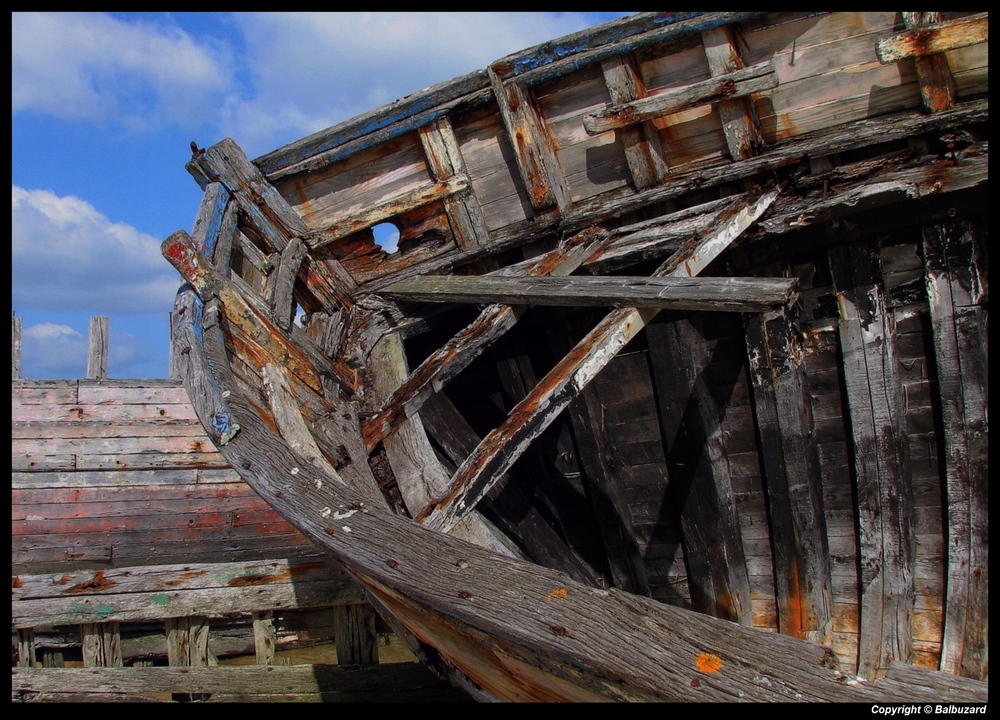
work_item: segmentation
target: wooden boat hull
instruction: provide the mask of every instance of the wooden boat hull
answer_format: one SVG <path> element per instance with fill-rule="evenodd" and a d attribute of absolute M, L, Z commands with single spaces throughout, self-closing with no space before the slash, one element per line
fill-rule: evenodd
<path fill-rule="evenodd" d="M 520 54 L 250 162 L 230 139 L 197 154 L 188 168 L 207 191 L 191 237 L 182 230 L 164 241 L 163 253 L 190 285 L 177 296 L 174 342 L 197 413 L 228 460 L 272 507 L 343 564 L 421 655 L 484 700 L 903 700 L 986 690 L 958 673 L 986 678 L 985 494 L 985 353 L 986 315 L 985 220 L 978 209 L 989 185 L 984 17 L 837 12 L 830 15 L 642 15 Z M 960 382 L 966 409 L 943 400 L 944 430 L 923 435 L 950 469 L 921 488 L 914 474 L 896 323 L 928 317 L 939 383 Z M 945 590 L 926 590 L 916 557 L 948 542 L 949 610 L 924 612 Z M 935 612 L 944 626 L 924 661 L 950 672 L 921 676 L 914 627 Z M 683 555 L 651 563 L 643 526 L 674 538 Z M 495 299 L 477 314 L 417 302 L 446 297 L 440 275 L 468 276 L 447 286 L 451 303 Z M 531 310 L 526 304 L 589 305 L 573 298 L 598 294 L 611 312 Z M 371 227 L 390 219 L 400 232 L 398 253 L 377 247 Z M 627 347 L 640 362 L 626 385 L 608 375 Z M 556 495 L 578 481 L 591 526 L 581 525 L 571 494 Z M 601 570 L 573 535 L 599 536 Z M 901 50 L 917 33 L 933 42 L 933 50 Z M 655 280 L 610 281 L 626 267 Z M 910 348 L 905 361 L 928 367 L 928 353 Z M 490 402 L 504 406 L 504 416 L 490 424 Z M 943 490 L 950 507 L 925 505 Z M 550 458 L 525 460 L 540 445 Z"/>

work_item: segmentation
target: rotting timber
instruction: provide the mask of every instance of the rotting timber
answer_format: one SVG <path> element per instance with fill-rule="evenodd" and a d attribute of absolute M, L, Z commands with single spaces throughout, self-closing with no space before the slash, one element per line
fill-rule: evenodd
<path fill-rule="evenodd" d="M 191 235 L 179 230 L 162 248 L 187 283 L 178 295 L 174 336 L 198 415 L 235 469 L 280 513 L 342 564 L 421 658 L 483 700 L 715 700 L 986 701 L 988 673 L 988 355 L 988 18 L 984 13 L 643 13 L 527 50 L 250 161 L 231 139 L 197 152 L 187 167 L 206 192 Z M 400 232 L 397 252 L 377 246 L 372 228 L 387 221 Z"/>

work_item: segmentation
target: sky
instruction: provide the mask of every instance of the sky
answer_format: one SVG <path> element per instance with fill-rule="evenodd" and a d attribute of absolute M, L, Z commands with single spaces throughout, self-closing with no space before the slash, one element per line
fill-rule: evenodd
<path fill-rule="evenodd" d="M 430 86 L 481 68 L 503 56 L 628 13 L 14 13 L 12 22 L 12 312 L 22 323 L 21 376 L 32 379 L 85 377 L 89 322 L 92 316 L 110 316 L 108 377 L 152 379 L 168 376 L 169 314 L 181 278 L 160 254 L 160 243 L 179 228 L 190 232 L 203 193 L 184 167 L 191 155 L 190 141 L 204 148 L 230 136 L 252 159 L 300 138 Z"/>

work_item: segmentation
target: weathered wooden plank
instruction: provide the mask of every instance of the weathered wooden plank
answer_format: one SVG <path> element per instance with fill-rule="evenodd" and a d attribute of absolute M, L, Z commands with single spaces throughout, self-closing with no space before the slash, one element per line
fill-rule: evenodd
<path fill-rule="evenodd" d="M 792 318 L 784 311 L 746 318 L 746 339 L 754 398 L 754 408 L 766 483 L 776 582 L 778 628 L 780 632 L 827 645 L 832 641 L 832 595 L 826 522 L 822 495 L 821 470 L 814 432 L 810 391 L 802 363 L 803 350 L 792 330 Z"/>
<path fill-rule="evenodd" d="M 275 649 L 277 636 L 273 620 L 273 612 L 269 610 L 252 613 L 253 631 L 256 665 L 274 666 Z"/>
<path fill-rule="evenodd" d="M 760 133 L 759 122 L 750 97 L 719 100 L 718 110 L 730 155 L 733 160 L 744 160 L 757 154 L 758 150 L 765 146 Z M 722 77 L 745 68 L 745 66 L 733 26 L 728 25 L 707 30 L 701 34 L 709 67 L 713 77 Z"/>
<path fill-rule="evenodd" d="M 373 667 L 355 667 L 335 665 L 188 667 L 76 668 L 27 668 L 15 671 L 12 680 L 13 702 L 116 702 L 132 701 L 156 702 L 163 694 L 197 696 L 200 702 L 233 703 L 292 702 L 471 702 L 471 698 L 463 691 L 436 677 L 420 663 L 392 663 Z"/>
<path fill-rule="evenodd" d="M 596 134 L 621 127 L 625 127 L 707 103 L 742 98 L 777 86 L 778 80 L 771 62 L 767 62 L 740 69 L 678 89 L 663 92 L 612 106 L 604 110 L 584 117 L 584 126 L 588 133 Z"/>
<path fill-rule="evenodd" d="M 746 625 L 753 625 L 750 582 L 722 423 L 722 410 L 706 378 L 711 360 L 705 338 L 690 320 L 678 319 L 668 323 L 654 323 L 646 328 L 671 481 L 679 508 L 680 523 L 683 530 L 685 558 L 691 570 L 688 580 L 693 607 L 702 612 Z"/>
<path fill-rule="evenodd" d="M 105 316 L 95 316 L 90 319 L 88 342 L 87 377 L 93 379 L 102 379 L 107 377 L 108 346 L 109 340 L 109 318 Z"/>
<path fill-rule="evenodd" d="M 334 608 L 335 639 L 338 665 L 379 665 L 379 658 L 374 609 L 369 603 L 352 605 L 339 605 Z"/>
<path fill-rule="evenodd" d="M 192 616 L 185 617 L 167 618 L 165 622 L 167 640 L 168 662 L 171 667 L 206 667 L 214 663 L 210 663 L 210 652 L 208 648 L 209 622 L 207 618 Z"/>
<path fill-rule="evenodd" d="M 398 282 L 383 290 L 383 294 L 401 299 L 435 302 L 500 303 L 506 304 L 617 307 L 651 307 L 690 310 L 741 312 L 759 312 L 795 301 L 797 280 L 784 278 L 700 278 L 597 277 L 593 276 L 509 278 L 489 276 L 425 275 Z"/>
<path fill-rule="evenodd" d="M 407 509 L 413 514 L 422 508 L 447 487 L 449 475 L 436 456 L 426 434 L 419 415 L 412 415 L 401 420 L 382 442 L 394 477 Z M 372 402 L 380 404 L 408 377 L 406 361 L 401 339 L 397 332 L 384 335 L 369 355 L 369 370 L 373 377 L 371 385 Z M 454 528 L 455 535 L 482 547 L 489 548 L 501 555 L 514 555 L 502 537 L 478 513 L 467 517 L 461 525 Z"/>
<path fill-rule="evenodd" d="M 295 282 L 308 249 L 305 243 L 299 237 L 293 237 L 281 253 L 275 276 L 272 305 L 272 310 L 277 324 L 284 330 L 289 330 L 295 316 L 296 307 L 293 294 Z"/>
<path fill-rule="evenodd" d="M 392 432 L 392 428 L 403 419 L 416 413 L 429 394 L 440 391 L 449 380 L 456 376 L 476 358 L 487 346 L 514 326 L 525 310 L 525 306 L 491 305 L 481 312 L 476 320 L 423 362 L 388 396 L 379 413 L 362 424 L 363 437 L 369 449 L 373 448 L 381 438 Z M 524 272 L 532 276 L 547 274 L 560 276 L 569 274 L 600 249 L 610 238 L 609 234 L 596 228 L 591 228 L 580 232 L 560 244 L 557 249 L 535 260 Z"/>
<path fill-rule="evenodd" d="M 82 623 L 79 627 L 81 639 L 83 667 L 123 667 L 121 648 L 120 623 L 113 621 L 96 623 Z"/>
<path fill-rule="evenodd" d="M 22 319 L 16 316 L 12 318 L 12 379 L 20 379 L 21 375 L 21 359 L 22 337 Z"/>
<path fill-rule="evenodd" d="M 590 585 L 596 584 L 592 574 L 534 505 L 517 484 L 505 476 L 500 478 L 494 491 L 483 500 L 483 511 L 504 534 L 517 541 L 534 561 L 545 567 L 561 570 L 578 581 Z M 431 438 L 456 469 L 482 440 L 444 393 L 435 393 L 428 397 L 420 412 L 420 417 Z"/>
<path fill-rule="evenodd" d="M 941 53 L 919 54 L 914 57 L 916 72 L 924 107 L 934 113 L 950 108 L 956 102 L 956 89 L 953 75 L 946 57 Z M 941 12 L 931 12 L 919 13 L 905 12 L 902 17 L 908 29 L 913 30 L 922 26 L 931 26 L 941 23 Z"/>
<path fill-rule="evenodd" d="M 555 205 L 560 212 L 565 212 L 571 204 L 568 185 L 545 127 L 545 121 L 536 110 L 529 90 L 515 81 L 505 82 L 491 66 L 488 71 L 492 88 L 514 152 L 518 168 L 532 205 L 537 210 Z"/>
<path fill-rule="evenodd" d="M 204 189 L 204 196 L 199 208 L 192 230 L 192 238 L 197 247 L 201 248 L 206 257 L 214 261 L 218 244 L 222 234 L 224 218 L 230 203 L 231 195 L 224 185 L 219 182 L 214 182 L 207 185 Z M 225 256 L 228 260 L 228 250 Z"/>
<path fill-rule="evenodd" d="M 985 232 L 967 223 L 924 227 L 923 242 L 927 292 L 932 322 L 938 382 L 944 427 L 947 509 L 947 585 L 940 667 L 944 671 L 982 679 L 987 672 L 988 556 L 988 354 L 986 300 L 988 296 L 986 268 L 980 254 L 985 246 Z"/>
<path fill-rule="evenodd" d="M 895 62 L 910 57 L 922 57 L 981 43 L 988 42 L 988 13 L 981 13 L 974 15 L 947 21 L 939 20 L 935 23 L 924 26 L 915 26 L 907 30 L 879 40 L 876 46 L 877 53 L 880 61 L 886 64 Z"/>
<path fill-rule="evenodd" d="M 468 190 L 470 186 L 467 178 L 456 175 L 444 181 L 429 183 L 413 190 L 408 190 L 396 196 L 391 196 L 363 209 L 349 212 L 330 219 L 321 230 L 311 231 L 303 236 L 311 249 L 315 249 L 371 227 L 380 222 L 435 202 L 444 201 Z"/>
<path fill-rule="evenodd" d="M 431 170 L 436 181 L 441 182 L 457 176 L 469 180 L 469 176 L 458 140 L 448 118 L 444 117 L 427 126 L 420 128 L 419 135 Z M 464 249 L 481 245 L 489 245 L 490 237 L 479 201 L 472 189 L 471 182 L 463 193 L 446 198 L 444 203 L 458 247 Z"/>
<path fill-rule="evenodd" d="M 632 532 L 632 516 L 625 499 L 625 472 L 612 457 L 612 447 L 602 406 L 594 384 L 588 384 L 568 407 L 574 442 L 588 500 L 593 511 L 603 543 L 615 588 L 638 595 L 652 596 L 642 555 Z M 574 345 L 566 329 L 561 327 L 550 333 L 550 342 L 561 355 Z"/>
<path fill-rule="evenodd" d="M 546 428 L 574 397 L 657 313 L 654 309 L 621 308 L 612 312 L 590 333 L 514 408 L 501 426 L 488 434 L 453 476 L 448 492 L 418 514 L 417 519 L 439 529 L 453 526 L 492 486 L 531 442 Z M 657 270 L 656 276 L 695 276 L 770 207 L 779 193 L 779 189 L 768 189 L 749 199 L 737 199 L 705 235 L 688 244 Z"/>
<path fill-rule="evenodd" d="M 658 132 L 652 122 L 643 122 L 639 128 L 632 126 L 620 129 L 622 146 L 635 187 L 640 190 L 664 182 L 669 172 L 663 156 L 663 151 Z M 617 106 L 649 95 L 641 74 L 637 67 L 634 57 L 627 55 L 610 58 L 602 63 L 602 69 L 606 85 L 613 104 Z"/>
<path fill-rule="evenodd" d="M 894 660 L 910 662 L 912 650 L 911 619 L 913 611 L 914 537 L 911 530 L 912 520 L 911 480 L 896 354 L 893 313 L 887 312 L 874 249 L 864 245 L 840 246 L 831 250 L 830 261 L 840 314 L 839 330 L 854 452 L 853 470 L 856 479 L 860 557 L 860 627 L 858 674 L 868 678 L 881 678 Z"/>
<path fill-rule="evenodd" d="M 228 307 L 227 314 L 230 323 L 242 330 L 254 345 L 249 351 L 260 357 L 259 367 L 275 360 L 280 362 L 306 385 L 318 393 L 323 392 L 317 366 L 336 379 L 349 391 L 355 391 L 358 386 L 357 372 L 329 361 L 313 349 L 311 343 L 297 344 L 268 319 L 265 312 L 254 305 L 206 260 L 194 250 L 186 231 L 178 231 L 163 243 L 162 253 L 194 287 L 204 300 L 216 297 Z"/>

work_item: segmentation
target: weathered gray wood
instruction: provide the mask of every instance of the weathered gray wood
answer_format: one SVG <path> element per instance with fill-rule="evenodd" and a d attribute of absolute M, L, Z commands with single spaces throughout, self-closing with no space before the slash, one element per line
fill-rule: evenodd
<path fill-rule="evenodd" d="M 368 603 L 356 605 L 342 605 L 334 608 L 335 639 L 338 665 L 378 665 L 379 661 L 378 645 L 375 624 L 375 611 Z"/>
<path fill-rule="evenodd" d="M 920 57 L 953 50 L 988 41 L 988 12 L 947 21 L 941 21 L 925 27 L 915 26 L 907 30 L 879 40 L 876 45 L 879 60 L 885 64 L 896 62 L 909 57 Z"/>
<path fill-rule="evenodd" d="M 923 236 L 925 279 L 932 322 L 937 374 L 944 428 L 947 510 L 947 585 L 940 667 L 943 671 L 981 679 L 988 673 L 987 649 L 988 635 L 988 372 L 987 311 L 988 283 L 984 260 L 979 256 L 986 243 L 985 232 L 967 223 L 924 227 Z"/>
<path fill-rule="evenodd" d="M 533 560 L 542 566 L 562 571 L 579 582 L 590 585 L 596 585 L 593 575 L 584 565 L 562 538 L 551 526 L 517 484 L 505 476 L 500 478 L 493 492 L 483 500 L 483 511 L 506 536 L 519 542 Z M 421 419 L 431 438 L 456 469 L 482 440 L 444 393 L 433 393 L 419 411 Z M 491 509 L 498 510 L 494 521 Z"/>
<path fill-rule="evenodd" d="M 276 632 L 274 624 L 272 611 L 260 611 L 252 613 L 253 630 L 256 664 L 270 666 L 274 665 L 276 638 Z"/>
<path fill-rule="evenodd" d="M 410 513 L 415 514 L 448 486 L 449 475 L 436 456 L 418 414 L 402 419 L 391 434 L 383 440 L 384 449 L 403 500 Z M 384 335 L 369 355 L 369 371 L 373 378 L 371 389 L 373 402 L 380 403 L 407 378 L 407 365 L 401 339 L 397 332 Z M 468 515 L 462 524 L 449 528 L 459 537 L 503 555 L 514 555 L 507 541 L 478 514 Z"/>
<path fill-rule="evenodd" d="M 750 581 L 721 420 L 723 411 L 706 378 L 709 371 L 710 356 L 701 332 L 686 318 L 669 322 L 654 323 L 646 328 L 671 481 L 680 510 L 680 521 L 684 537 L 685 558 L 691 571 L 688 580 L 693 607 L 701 612 L 748 626 L 753 626 Z"/>
<path fill-rule="evenodd" d="M 281 254 L 275 278 L 272 307 L 276 323 L 284 330 L 289 330 L 295 317 L 296 306 L 293 291 L 297 276 L 308 249 L 304 242 L 300 238 L 296 237 L 291 239 Z"/>
<path fill-rule="evenodd" d="M 107 377 L 107 370 L 109 335 L 109 318 L 105 316 L 95 316 L 90 319 L 88 342 L 87 377 L 91 379 L 103 379 Z"/>
<path fill-rule="evenodd" d="M 836 289 L 840 319 L 839 332 L 854 454 L 853 468 L 857 487 L 858 528 L 860 553 L 860 613 L 858 674 L 870 678 L 881 678 L 894 660 L 910 662 L 912 650 L 911 622 L 914 598 L 914 548 L 912 495 L 908 447 L 897 358 L 893 315 L 886 307 L 874 249 L 863 245 L 840 246 L 831 250 L 830 263 Z"/>
<path fill-rule="evenodd" d="M 740 69 L 678 89 L 665 91 L 658 94 L 615 105 L 584 117 L 584 126 L 588 133 L 595 134 L 622 127 L 628 126 L 710 102 L 742 98 L 777 86 L 778 80 L 771 62 L 767 62 Z"/>
<path fill-rule="evenodd" d="M 768 497 L 771 539 L 774 559 L 779 631 L 829 646 L 832 640 L 832 595 L 829 550 L 822 494 L 821 471 L 815 437 L 811 397 L 802 362 L 804 351 L 792 327 L 792 318 L 787 312 L 780 311 L 746 318 L 746 338 L 757 428 Z"/>
<path fill-rule="evenodd" d="M 568 185 L 547 132 L 544 120 L 535 109 L 529 90 L 514 81 L 505 82 L 491 66 L 488 71 L 492 88 L 514 152 L 519 172 L 533 208 L 540 209 L 555 205 L 560 212 L 565 212 L 571 203 Z"/>
<path fill-rule="evenodd" d="M 210 653 L 208 647 L 209 624 L 207 618 L 194 616 L 168 618 L 165 622 L 168 657 L 169 665 L 173 667 L 206 667 L 210 665 Z"/>
<path fill-rule="evenodd" d="M 452 478 L 448 492 L 418 513 L 417 518 L 435 528 L 444 529 L 452 526 L 465 515 L 538 435 L 546 428 L 574 397 L 658 312 L 654 309 L 621 308 L 612 312 L 567 355 L 511 412 L 501 426 L 487 435 L 474 453 L 468 457 Z M 738 199 L 703 236 L 688 244 L 657 270 L 656 276 L 695 276 L 767 210 L 779 194 L 779 189 L 769 189 L 748 200 Z"/>
<path fill-rule="evenodd" d="M 218 446 L 226 445 L 239 430 L 239 423 L 232 415 L 216 377 L 198 372 L 197 366 L 191 364 L 189 355 L 193 348 L 200 346 L 200 337 L 203 331 L 203 303 L 193 290 L 183 290 L 178 294 L 174 314 L 174 338 L 181 376 L 187 384 L 190 400 L 199 416 L 213 418 L 210 425 L 212 441 Z"/>
<path fill-rule="evenodd" d="M 441 182 L 456 176 L 468 179 L 468 173 L 457 138 L 448 118 L 444 117 L 420 129 L 420 137 L 428 163 L 436 181 Z M 481 245 L 489 245 L 490 237 L 480 204 L 470 184 L 464 193 L 446 198 L 444 203 L 458 247 L 464 249 Z"/>
<path fill-rule="evenodd" d="M 456 376 L 476 358 L 489 344 L 513 327 L 526 310 L 525 306 L 491 305 L 482 311 L 476 320 L 423 362 L 388 395 L 377 415 L 364 422 L 362 428 L 366 445 L 371 449 L 403 419 L 416 413 L 429 394 L 440 391 L 449 380 Z M 604 245 L 610 237 L 606 232 L 593 228 L 578 233 L 560 244 L 557 249 L 539 258 L 524 270 L 531 276 L 548 274 L 562 276 L 570 274 Z"/>
<path fill-rule="evenodd" d="M 662 309 L 742 312 L 759 312 L 795 301 L 797 280 L 778 278 L 700 278 L 597 277 L 591 276 L 510 278 L 490 276 L 425 275 L 398 282 L 385 289 L 382 294 L 401 299 L 435 302 L 496 303 L 510 304 L 615 307 L 656 307 Z"/>
<path fill-rule="evenodd" d="M 621 141 L 632 178 L 636 188 L 641 190 L 664 182 L 669 172 L 663 153 L 658 131 L 653 123 L 647 121 L 636 127 L 632 126 L 619 129 Z M 618 105 L 644 97 L 648 95 L 641 73 L 638 69 L 635 59 L 630 54 L 607 59 L 602 64 L 602 69 L 609 94 L 614 105 Z"/>
<path fill-rule="evenodd" d="M 466 693 L 437 678 L 419 663 L 393 663 L 372 667 L 354 667 L 331 665 L 193 667 L 73 668 L 15 670 L 12 679 L 13 702 L 122 702 L 131 701 L 156 702 L 165 694 L 194 695 L 202 702 L 225 703 L 298 702 L 345 702 L 360 703 L 381 702 L 471 702 Z"/>
<path fill-rule="evenodd" d="M 17 667 L 26 668 L 34 668 L 36 661 L 36 650 L 34 636 L 34 631 L 32 627 L 18 629 L 17 634 L 18 641 L 17 648 Z"/>
<path fill-rule="evenodd" d="M 233 395 L 234 408 L 249 416 L 243 431 L 227 447 L 232 463 L 245 467 L 246 478 L 263 497 L 295 521 L 309 537 L 347 564 L 392 615 L 421 634 L 434 629 L 438 651 L 471 672 L 470 657 L 480 663 L 475 676 L 494 697 L 525 700 L 615 697 L 621 699 L 727 700 L 741 695 L 746 700 L 822 698 L 873 702 L 920 701 L 940 696 L 920 691 L 886 691 L 874 683 L 847 684 L 828 665 L 831 656 L 817 646 L 784 636 L 756 631 L 622 593 L 602 592 L 577 584 L 561 573 L 489 553 L 376 508 L 350 517 L 350 533 L 327 522 L 318 511 L 324 506 L 348 505 L 361 497 L 348 491 L 334 491 L 333 483 L 315 487 L 316 474 L 306 468 L 302 493 L 280 493 L 281 481 L 295 458 L 254 414 L 244 399 Z M 720 682 L 691 683 L 692 663 L 703 653 L 717 654 L 724 664 Z M 508 680 L 513 665 L 532 683 L 524 684 Z"/>
<path fill-rule="evenodd" d="M 22 325 L 21 318 L 14 316 L 12 319 L 12 379 L 20 379 L 21 375 L 21 359 L 22 337 Z"/>
<path fill-rule="evenodd" d="M 83 663 L 84 667 L 123 667 L 121 648 L 120 623 L 113 622 L 86 623 L 79 625 L 80 629 Z"/>
<path fill-rule="evenodd" d="M 12 604 L 12 626 L 22 628 L 101 622 L 139 622 L 191 615 L 218 617 L 230 614 L 325 607 L 363 602 L 363 594 L 335 563 L 320 556 L 300 559 L 137 566 L 91 571 L 62 572 L 49 575 L 16 575 L 20 588 L 14 589 Z"/>
<path fill-rule="evenodd" d="M 230 203 L 231 195 L 222 183 L 214 182 L 205 187 L 205 194 L 198 211 L 192 231 L 192 238 L 197 247 L 200 247 L 207 258 L 214 260 L 222 231 L 224 219 Z"/>
<path fill-rule="evenodd" d="M 946 57 L 942 53 L 926 54 L 920 53 L 913 58 L 924 107 L 933 113 L 948 109 L 955 104 L 957 93 L 954 79 Z M 941 12 L 930 12 L 918 13 L 906 12 L 902 14 L 905 25 L 910 30 L 923 26 L 932 26 L 942 22 Z"/>
<path fill-rule="evenodd" d="M 759 127 L 759 121 L 750 97 L 746 96 L 741 98 L 719 100 L 718 110 L 730 155 L 733 160 L 743 160 L 753 156 L 764 146 Z M 735 32 L 731 24 L 703 31 L 702 38 L 712 78 L 721 77 L 745 68 Z"/>

